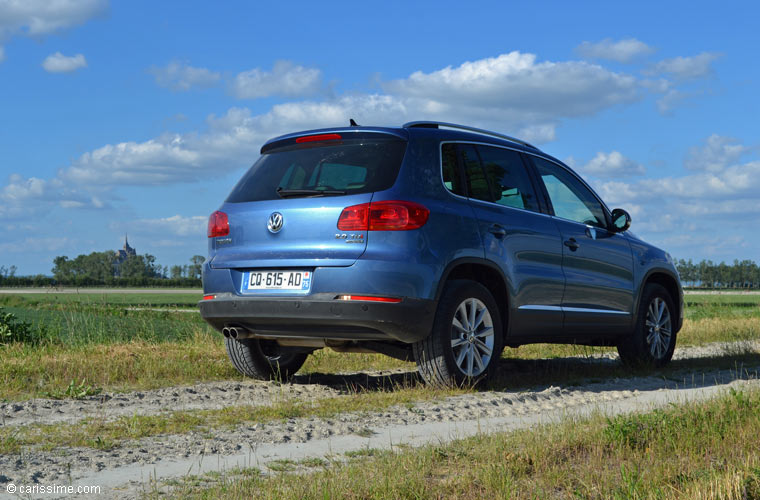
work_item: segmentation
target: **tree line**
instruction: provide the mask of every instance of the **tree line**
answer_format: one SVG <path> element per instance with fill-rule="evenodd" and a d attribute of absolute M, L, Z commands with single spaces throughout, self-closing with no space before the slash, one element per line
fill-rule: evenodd
<path fill-rule="evenodd" d="M 733 264 L 728 264 L 724 262 L 715 263 L 710 260 L 705 260 L 695 263 L 691 260 L 679 259 L 676 264 L 683 286 L 710 288 L 726 288 L 745 289 L 760 288 L 760 266 L 751 260 L 734 260 Z"/>
<path fill-rule="evenodd" d="M 29 276 L 15 276 L 16 266 L 0 266 L 0 286 L 13 287 L 32 286 L 37 287 L 60 286 L 99 286 L 122 287 L 144 286 L 153 287 L 201 287 L 201 273 L 204 257 L 199 255 L 192 256 L 188 265 L 162 266 L 157 263 L 155 257 L 149 254 L 127 256 L 125 260 L 119 261 L 117 253 L 111 250 L 102 252 L 93 252 L 89 254 L 82 254 L 72 259 L 67 256 L 56 256 L 53 262 L 52 277 L 43 275 Z"/>

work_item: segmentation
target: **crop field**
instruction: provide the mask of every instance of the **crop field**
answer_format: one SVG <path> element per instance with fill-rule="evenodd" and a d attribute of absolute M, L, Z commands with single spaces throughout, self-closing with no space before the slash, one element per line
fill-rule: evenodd
<path fill-rule="evenodd" d="M 350 435 L 369 439 L 383 426 L 425 425 L 433 421 L 496 419 L 579 408 L 605 401 L 635 402 L 640 397 L 683 388 L 731 387 L 731 394 L 699 403 L 678 404 L 653 413 L 641 402 L 637 416 L 608 417 L 593 413 L 526 432 L 488 434 L 414 449 L 352 449 L 344 455 L 272 460 L 267 466 L 193 474 L 148 483 L 132 493 L 148 496 L 309 498 L 343 496 L 351 498 L 539 498 L 553 490 L 557 498 L 692 498 L 705 488 L 716 493 L 701 498 L 760 498 L 760 451 L 749 437 L 760 431 L 760 396 L 757 388 L 733 387 L 736 383 L 756 379 L 760 364 L 760 294 L 687 294 L 686 317 L 673 363 L 653 373 L 622 367 L 613 348 L 539 344 L 504 350 L 497 378 L 485 388 L 427 389 L 416 375 L 414 364 L 372 354 L 342 354 L 327 350 L 316 351 L 291 383 L 252 381 L 239 376 L 227 359 L 222 336 L 204 323 L 196 310 L 200 293 L 100 293 L 0 294 L 0 476 L 30 475 L 54 462 L 62 470 L 70 467 L 56 450 L 61 447 L 77 450 L 82 464 L 103 463 L 106 471 L 130 464 L 156 465 L 163 456 L 234 455 L 243 443 L 308 443 L 323 437 Z M 681 458 L 671 457 L 680 432 L 687 436 Z M 41 458 L 20 464 L 13 457 L 32 450 Z M 489 463 L 467 479 L 457 472 Z"/>

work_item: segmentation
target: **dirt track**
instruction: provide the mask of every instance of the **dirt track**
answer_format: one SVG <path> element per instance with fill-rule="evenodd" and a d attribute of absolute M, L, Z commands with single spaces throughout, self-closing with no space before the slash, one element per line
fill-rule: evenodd
<path fill-rule="evenodd" d="M 161 479 L 242 465 L 264 466 L 269 460 L 317 456 L 370 446 L 383 447 L 401 442 L 418 444 L 432 440 L 440 441 L 481 431 L 500 430 L 525 426 L 567 415 L 584 415 L 596 409 L 612 412 L 641 410 L 681 398 L 707 397 L 727 387 L 748 384 L 756 386 L 760 362 L 756 365 L 723 370 L 669 372 L 668 377 L 646 376 L 597 380 L 565 385 L 560 379 L 550 386 L 521 388 L 517 391 L 485 391 L 364 414 L 344 414 L 331 419 L 303 418 L 265 424 L 248 423 L 229 429 L 160 436 L 132 441 L 108 451 L 85 448 L 59 449 L 51 452 L 34 449 L 25 450 L 19 455 L 0 455 L 0 498 L 8 484 L 100 484 L 106 497 L 132 497 L 141 491 L 149 477 L 156 475 Z M 13 427 L 38 423 L 73 422 L 86 417 L 106 420 L 138 414 L 146 415 L 181 409 L 211 409 L 237 405 L 267 405 L 289 398 L 312 400 L 327 397 L 351 397 L 344 388 L 351 386 L 373 390 L 386 376 L 382 374 L 362 374 L 297 377 L 294 383 L 282 385 L 263 382 L 222 382 L 131 393 L 98 395 L 82 401 L 31 400 L 26 403 L 0 403 L 0 424 Z M 733 346 L 717 345 L 679 349 L 676 358 L 687 359 L 721 355 Z M 617 361 L 609 357 L 542 361 L 538 363 L 571 363 L 596 364 L 601 368 Z M 536 362 L 504 361 L 504 370 L 529 370 Z M 391 375 L 391 380 L 415 377 L 410 373 Z"/>

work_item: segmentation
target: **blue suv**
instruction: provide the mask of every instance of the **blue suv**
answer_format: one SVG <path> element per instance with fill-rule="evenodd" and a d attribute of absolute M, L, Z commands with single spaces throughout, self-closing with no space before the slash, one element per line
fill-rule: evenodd
<path fill-rule="evenodd" d="M 473 383 L 489 378 L 495 372 L 503 347 L 534 343 L 567 343 L 617 346 L 622 362 L 657 367 L 671 360 L 683 316 L 683 292 L 671 256 L 630 233 L 630 215 L 622 209 L 609 210 L 591 188 L 566 165 L 522 140 L 475 128 L 440 122 L 412 122 L 397 128 L 352 126 L 301 132 L 270 139 L 261 149 L 261 156 L 208 221 L 209 256 L 203 267 L 204 299 L 199 303 L 203 319 L 224 334 L 228 356 L 242 374 L 261 379 L 294 374 L 314 350 L 326 347 L 342 352 L 376 352 L 416 362 L 424 381 L 437 386 Z"/>

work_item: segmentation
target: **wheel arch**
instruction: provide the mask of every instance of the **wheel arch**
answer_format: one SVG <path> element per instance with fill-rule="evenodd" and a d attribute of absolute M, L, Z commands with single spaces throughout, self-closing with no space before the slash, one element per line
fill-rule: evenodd
<path fill-rule="evenodd" d="M 676 309 L 677 327 L 677 332 L 681 329 L 683 321 L 683 308 L 682 293 L 678 278 L 674 276 L 666 270 L 662 269 L 654 269 L 649 271 L 642 282 L 637 298 L 637 302 L 635 311 L 638 311 L 645 286 L 650 283 L 662 285 L 669 293 Z"/>
<path fill-rule="evenodd" d="M 506 339 L 506 334 L 509 330 L 509 307 L 510 299 L 508 289 L 508 281 L 502 270 L 494 263 L 485 259 L 471 258 L 462 258 L 451 262 L 445 269 L 438 284 L 435 299 L 438 303 L 447 283 L 452 280 L 465 279 L 476 281 L 487 288 L 498 305 L 502 326 L 502 338 Z"/>

